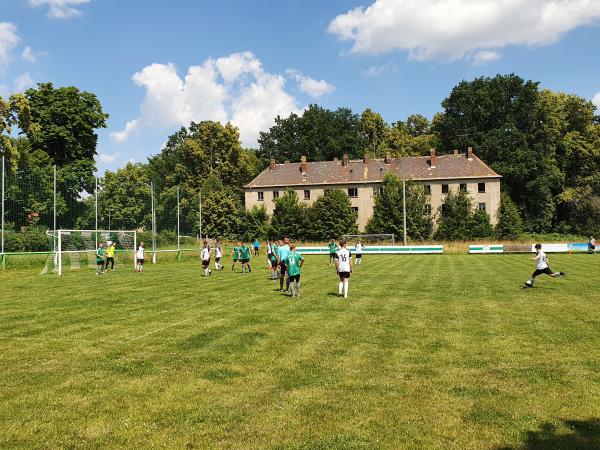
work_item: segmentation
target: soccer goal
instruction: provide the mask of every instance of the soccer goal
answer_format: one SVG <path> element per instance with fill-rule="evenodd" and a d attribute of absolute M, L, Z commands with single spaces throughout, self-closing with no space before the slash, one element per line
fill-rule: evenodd
<path fill-rule="evenodd" d="M 360 241 L 364 244 L 395 245 L 395 234 L 354 234 L 350 235 L 344 235 L 343 239 L 349 243 Z"/>
<path fill-rule="evenodd" d="M 61 277 L 63 270 L 63 266 L 69 267 L 71 271 L 86 267 L 96 267 L 96 250 L 100 241 L 105 251 L 113 242 L 116 244 L 116 253 L 115 258 L 122 263 L 128 263 L 131 261 L 135 269 L 135 253 L 137 245 L 137 232 L 130 230 L 61 230 L 63 229 L 48 233 L 55 241 L 54 266 L 54 270 Z"/>

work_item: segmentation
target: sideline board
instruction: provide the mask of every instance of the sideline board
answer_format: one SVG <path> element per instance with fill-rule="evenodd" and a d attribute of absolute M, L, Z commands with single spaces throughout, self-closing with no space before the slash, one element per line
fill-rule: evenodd
<path fill-rule="evenodd" d="M 504 246 L 501 244 L 492 244 L 488 245 L 469 245 L 469 254 L 495 254 L 504 252 Z"/>
<path fill-rule="evenodd" d="M 469 245 L 469 254 L 483 254 L 506 253 L 535 253 L 535 244 L 512 244 L 508 245 L 496 244 L 480 245 Z M 588 252 L 588 243 L 550 243 L 546 244 L 542 243 L 542 249 L 547 253 Z"/>
<path fill-rule="evenodd" d="M 443 254 L 443 245 L 425 245 L 423 246 L 363 246 L 363 254 Z M 328 255 L 330 250 L 326 247 L 297 247 L 298 252 L 304 255 L 317 254 Z M 347 247 L 351 252 L 355 252 L 355 246 L 349 246 Z"/>

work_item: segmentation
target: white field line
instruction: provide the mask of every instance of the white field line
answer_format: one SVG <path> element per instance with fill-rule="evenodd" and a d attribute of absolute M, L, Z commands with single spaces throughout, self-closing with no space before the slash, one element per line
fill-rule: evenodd
<path fill-rule="evenodd" d="M 162 327 L 146 333 L 142 335 L 128 339 L 126 342 L 133 342 L 144 338 L 160 332 L 166 329 L 180 325 L 189 322 L 198 318 L 202 316 L 203 315 L 196 315 L 196 316 L 186 319 L 173 323 L 166 325 Z"/>

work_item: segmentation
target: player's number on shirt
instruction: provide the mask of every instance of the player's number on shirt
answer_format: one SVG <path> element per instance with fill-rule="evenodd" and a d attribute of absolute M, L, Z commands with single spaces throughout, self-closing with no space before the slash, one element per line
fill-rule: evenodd
<path fill-rule="evenodd" d="M 347 256 L 345 254 L 341 254 L 343 255 L 339 255 L 341 256 L 339 257 L 342 262 L 347 262 Z"/>

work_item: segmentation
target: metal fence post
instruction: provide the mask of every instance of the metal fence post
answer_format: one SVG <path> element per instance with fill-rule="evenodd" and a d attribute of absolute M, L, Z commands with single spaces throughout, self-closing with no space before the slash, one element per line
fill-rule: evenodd
<path fill-rule="evenodd" d="M 199 194 L 199 231 L 200 241 L 201 243 L 203 239 L 202 230 L 202 200 L 201 191 Z"/>
<path fill-rule="evenodd" d="M 57 238 L 56 234 L 57 226 L 57 167 L 55 164 L 54 167 L 53 192 L 53 250 L 56 254 Z"/>
<path fill-rule="evenodd" d="M 3 264 L 4 262 L 4 228 L 5 206 L 5 157 L 3 154 L 2 159 L 2 168 L 1 193 L 2 197 L 1 202 L 1 249 Z"/>
<path fill-rule="evenodd" d="M 156 225 L 155 220 L 154 197 L 154 185 L 152 180 L 150 184 L 151 194 L 151 216 L 152 238 L 152 263 L 156 265 Z"/>
<path fill-rule="evenodd" d="M 178 186 L 177 188 L 177 258 L 179 261 L 180 255 L 180 191 Z"/>
<path fill-rule="evenodd" d="M 404 246 L 407 246 L 407 229 L 406 204 L 406 181 L 407 180 L 403 179 L 403 234 Z"/>
<path fill-rule="evenodd" d="M 98 232 L 98 179 L 96 176 L 95 181 L 95 228 L 96 232 L 94 233 L 95 237 L 95 243 L 97 249 L 98 243 L 98 235 L 97 230 Z"/>

